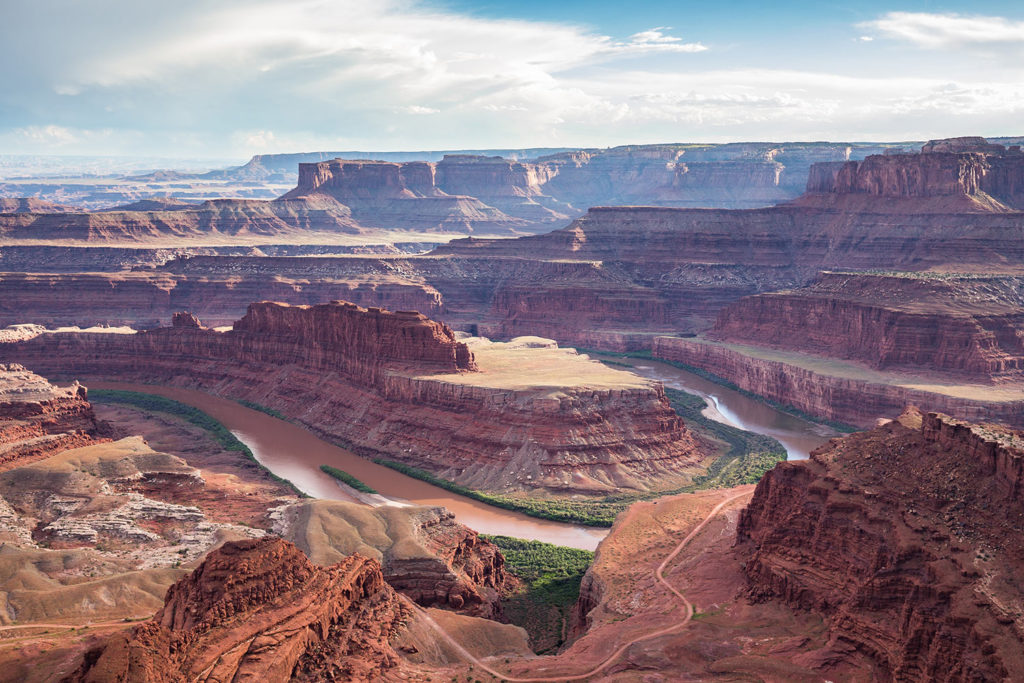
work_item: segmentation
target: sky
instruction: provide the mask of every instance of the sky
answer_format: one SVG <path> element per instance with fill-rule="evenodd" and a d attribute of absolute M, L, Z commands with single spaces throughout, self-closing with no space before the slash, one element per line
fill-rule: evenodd
<path fill-rule="evenodd" d="M 405 150 L 532 147 L 591 147 L 662 142 L 918 140 L 959 135 L 1024 135 L 1024 2 L 818 2 L 533 0 L 179 0 L 0 0 L 0 153 L 246 158 L 253 154 L 323 150 Z"/>

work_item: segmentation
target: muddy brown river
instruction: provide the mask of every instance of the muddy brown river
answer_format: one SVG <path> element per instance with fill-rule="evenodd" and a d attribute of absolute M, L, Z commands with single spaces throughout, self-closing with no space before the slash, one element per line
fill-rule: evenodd
<path fill-rule="evenodd" d="M 355 500 L 337 481 L 319 469 L 320 465 L 326 464 L 348 472 L 382 494 L 384 504 L 400 505 L 405 504 L 444 506 L 454 513 L 458 521 L 479 532 L 536 540 L 592 551 L 607 534 L 607 529 L 588 527 L 543 520 L 487 505 L 458 495 L 376 464 L 349 451 L 325 441 L 304 428 L 241 405 L 233 401 L 190 389 L 129 383 L 91 381 L 87 386 L 98 389 L 114 389 L 156 394 L 193 406 L 217 419 L 251 449 L 257 460 L 275 474 L 291 481 L 302 491 L 316 498 L 351 501 Z"/>
<path fill-rule="evenodd" d="M 320 438 L 303 428 L 228 400 L 195 390 L 120 382 L 89 382 L 91 387 L 127 390 L 161 395 L 198 408 L 221 422 L 252 450 L 257 460 L 275 474 L 291 481 L 302 491 L 316 498 L 364 502 L 353 497 L 349 489 L 321 471 L 320 465 L 330 465 L 350 473 L 379 492 L 370 502 L 391 505 L 434 505 L 448 507 L 460 522 L 480 532 L 538 540 L 565 546 L 593 550 L 608 530 L 543 520 L 497 508 L 463 497 L 381 466 Z M 834 430 L 779 411 L 764 403 L 670 365 L 651 360 L 613 358 L 617 362 L 629 364 L 637 374 L 661 381 L 667 386 L 699 395 L 709 403 L 703 414 L 711 419 L 776 438 L 784 445 L 790 459 L 807 458 L 810 451 L 837 434 Z"/>

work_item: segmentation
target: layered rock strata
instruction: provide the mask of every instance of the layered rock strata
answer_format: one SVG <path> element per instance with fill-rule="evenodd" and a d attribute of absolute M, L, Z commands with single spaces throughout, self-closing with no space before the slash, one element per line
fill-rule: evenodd
<path fill-rule="evenodd" d="M 828 359 L 755 347 L 672 337 L 655 337 L 653 351 L 655 357 L 688 365 L 711 373 L 745 390 L 812 415 L 853 425 L 867 426 L 910 405 L 945 412 L 965 419 L 997 421 L 1016 426 L 1024 426 L 1024 392 L 1018 384 L 996 392 L 990 385 L 945 384 L 928 377 L 882 373 Z"/>
<path fill-rule="evenodd" d="M 92 213 L 0 213 L 0 238 L 7 240 L 54 240 L 80 242 L 143 242 L 156 239 L 180 239 L 223 236 L 231 238 L 243 238 L 249 236 L 288 236 L 316 232 L 358 234 L 360 230 L 348 208 L 334 201 L 318 200 L 281 200 L 269 201 L 217 199 L 187 209 L 152 211 L 108 211 Z"/>
<path fill-rule="evenodd" d="M 394 163 L 375 161 L 347 161 L 336 159 L 332 161 L 300 165 L 298 186 L 283 196 L 282 200 L 306 201 L 310 199 L 327 198 L 349 208 L 354 218 L 362 224 L 372 227 L 495 233 L 529 226 L 528 221 L 508 215 L 472 196 L 445 192 L 438 184 L 438 168 L 427 162 Z M 548 222 L 564 217 L 555 214 L 547 217 Z M 450 173 L 456 180 L 455 185 L 466 184 Z"/>
<path fill-rule="evenodd" d="M 569 350 L 483 344 L 474 354 L 449 328 L 414 312 L 387 312 L 338 302 L 308 308 L 269 303 L 254 304 L 230 332 L 222 332 L 185 325 L 132 334 L 48 333 L 0 346 L 3 356 L 30 361 L 50 373 L 174 384 L 199 388 L 228 397 L 251 400 L 295 418 L 324 435 L 360 450 L 423 467 L 464 484 L 485 488 L 542 488 L 582 492 L 634 488 L 666 488 L 686 481 L 704 453 L 670 407 L 660 384 L 607 368 Z"/>
<path fill-rule="evenodd" d="M 773 600 L 824 616 L 834 648 L 858 651 L 878 665 L 877 678 L 892 680 L 1015 680 L 1024 675 L 1024 598 L 1018 580 L 1024 550 L 1022 493 L 1024 450 L 1023 435 L 990 426 L 966 424 L 939 414 L 911 412 L 872 431 L 834 440 L 814 453 L 808 461 L 782 463 L 763 478 L 740 521 L 737 536 L 738 550 L 746 555 L 747 592 L 756 600 Z"/>
<path fill-rule="evenodd" d="M 127 563 L 133 569 L 167 568 L 194 560 L 226 539 L 263 536 L 264 530 L 216 519 L 218 508 L 228 509 L 236 502 L 206 484 L 202 472 L 176 456 L 151 450 L 140 437 L 127 437 L 114 442 L 66 450 L 40 461 L 0 472 L 0 506 L 6 513 L 0 533 L 8 543 L 30 548 L 89 549 Z M 32 601 L 28 595 L 8 594 L 8 604 L 14 609 Z"/>
<path fill-rule="evenodd" d="M 825 273 L 806 288 L 748 296 L 723 308 L 708 336 L 716 340 L 812 353 L 826 357 L 853 360 L 876 369 L 905 369 L 950 375 L 972 382 L 1007 382 L 1024 380 L 1024 278 L 1009 276 Z"/>
<path fill-rule="evenodd" d="M 390 642 L 407 612 L 384 579 L 378 562 L 356 555 L 325 569 L 311 564 L 299 550 L 282 539 L 228 543 L 210 554 L 196 570 L 169 589 L 163 608 L 151 620 L 133 628 L 131 633 L 117 636 L 85 656 L 82 666 L 67 679 L 71 681 L 155 681 L 260 679 L 269 681 L 372 680 L 398 664 L 398 657 Z"/>
<path fill-rule="evenodd" d="M 75 448 L 106 440 L 105 431 L 98 422 L 88 401 L 85 387 L 77 383 L 67 388 L 58 387 L 18 364 L 0 364 L 0 470 L 5 469 L 43 458 L 70 448 Z"/>
<path fill-rule="evenodd" d="M 99 318 L 84 311 L 57 310 L 77 286 L 96 291 L 105 318 L 150 324 L 168 319 L 172 310 L 190 309 L 216 325 L 240 316 L 246 301 L 271 298 L 297 303 L 343 297 L 365 304 L 421 309 L 459 328 L 503 337 L 541 333 L 563 342 L 623 350 L 650 347 L 652 334 L 693 333 L 710 327 L 720 308 L 744 296 L 805 285 L 823 270 L 925 270 L 1012 271 L 1024 260 L 1021 213 L 1014 210 L 1017 154 L 1012 148 L 994 155 L 991 150 L 872 156 L 846 172 L 853 180 L 839 184 L 824 166 L 805 199 L 789 205 L 741 211 L 644 207 L 596 207 L 561 231 L 511 240 L 459 239 L 427 256 L 406 258 L 268 259 L 259 256 L 180 259 L 155 272 L 113 276 L 5 275 L 0 281 L 0 302 L 24 299 L 39 307 L 0 310 L 0 323 L 70 321 L 75 316 Z M 316 168 L 301 190 L 324 201 L 339 202 L 331 193 L 358 194 L 359 183 L 335 183 L 330 161 L 322 175 Z M 422 188 L 437 180 L 437 169 L 421 168 L 402 177 L 402 167 L 395 166 L 378 179 L 379 191 L 406 193 L 406 182 Z M 512 170 L 496 172 L 538 203 L 537 187 L 546 192 L 558 175 L 540 187 L 539 175 Z M 620 149 L 653 168 L 679 156 L 680 149 Z M 686 149 L 680 159 L 704 155 L 699 163 L 718 163 L 725 151 Z M 757 145 L 728 151 L 767 162 Z M 825 157 L 809 146 L 803 159 Z M 976 184 L 964 167 L 978 167 Z M 461 165 L 495 165 L 478 159 Z M 998 177 L 1001 189 L 984 188 Z"/>
<path fill-rule="evenodd" d="M 887 199 L 890 210 L 903 211 L 917 210 L 929 213 L 1007 211 L 1024 209 L 1024 157 L 1019 146 L 1008 148 L 995 144 L 990 144 L 982 138 L 956 138 L 929 142 L 922 149 L 922 154 L 872 155 L 861 161 L 821 164 L 813 166 L 808 179 L 807 194 L 798 202 L 805 205 L 827 205 L 864 195 Z"/>

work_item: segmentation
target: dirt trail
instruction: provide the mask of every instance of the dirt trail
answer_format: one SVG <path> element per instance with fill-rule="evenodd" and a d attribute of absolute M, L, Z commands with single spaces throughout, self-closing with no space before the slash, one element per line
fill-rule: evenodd
<path fill-rule="evenodd" d="M 510 683 L 554 683 L 558 681 L 574 681 L 586 679 L 601 673 L 610 666 L 629 648 L 637 643 L 662 636 L 687 626 L 692 619 L 694 612 L 693 606 L 682 593 L 671 585 L 664 577 L 665 569 L 720 511 L 734 501 L 753 494 L 753 487 L 748 490 L 733 495 L 717 504 L 701 522 L 689 532 L 655 570 L 656 579 L 676 596 L 682 603 L 686 611 L 684 619 L 677 624 L 634 638 L 620 646 L 600 664 L 587 672 L 573 675 L 522 678 L 505 675 L 489 666 L 470 653 L 456 641 L 424 610 L 410 600 L 405 600 L 435 631 L 470 663 L 497 678 Z"/>

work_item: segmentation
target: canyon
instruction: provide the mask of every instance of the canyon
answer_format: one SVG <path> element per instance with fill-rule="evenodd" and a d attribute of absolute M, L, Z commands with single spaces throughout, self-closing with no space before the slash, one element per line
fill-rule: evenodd
<path fill-rule="evenodd" d="M 923 272 L 824 272 L 806 287 L 747 296 L 721 309 L 714 326 L 695 339 L 656 337 L 653 355 L 709 372 L 741 388 L 819 416 L 863 426 L 912 404 L 969 419 L 992 419 L 1020 427 L 1024 401 L 1024 377 L 1021 373 L 1024 310 L 1019 273 Z"/>
<path fill-rule="evenodd" d="M 249 400 L 298 420 L 315 432 L 366 454 L 404 462 L 473 488 L 587 493 L 679 487 L 690 482 L 710 448 L 691 435 L 669 405 L 661 384 L 618 371 L 546 341 L 527 338 L 498 344 L 481 339 L 459 342 L 451 329 L 416 312 L 361 308 L 345 301 L 304 307 L 265 302 L 253 304 L 231 330 L 222 332 L 202 327 L 194 315 L 176 314 L 172 327 L 125 334 L 102 332 L 43 332 L 0 345 L 0 353 L 56 376 L 112 378 L 199 388 L 221 396 Z"/>
<path fill-rule="evenodd" d="M 117 272 L 0 274 L 0 300 L 33 301 L 32 308 L 0 311 L 0 323 L 165 325 L 175 310 L 192 310 L 214 325 L 228 324 L 242 315 L 248 302 L 267 298 L 302 304 L 345 297 L 359 304 L 421 310 L 459 329 L 502 339 L 534 333 L 565 343 L 617 351 L 651 348 L 655 336 L 696 333 L 711 328 L 722 308 L 748 295 L 802 287 L 814 281 L 822 270 L 1013 273 L 1024 254 L 1014 188 L 1020 170 L 1017 151 L 974 141 L 943 143 L 965 151 L 873 155 L 863 160 L 813 166 L 807 192 L 799 200 L 773 207 L 740 210 L 657 207 L 593 207 L 561 230 L 511 239 L 454 239 L 424 255 L 267 256 L 261 253 L 187 254 L 156 265 L 152 252 L 140 252 L 137 267 L 125 272 L 133 255 L 121 253 L 105 268 L 100 257 L 80 257 L 92 269 Z M 399 163 L 331 162 L 312 163 L 297 194 L 340 203 L 330 193 L 359 193 L 344 177 L 334 179 L 332 167 L 387 168 L 397 192 L 405 192 Z M 540 201 L 528 171 L 513 172 L 517 163 L 475 161 L 451 165 L 502 169 L 500 174 L 519 183 L 507 196 Z M 74 290 L 97 292 L 95 312 L 68 308 Z M 33 261 L 33 253 L 17 252 L 20 262 Z M 444 161 L 431 169 L 437 184 Z"/>
<path fill-rule="evenodd" d="M 1021 556 L 1021 487 L 1024 476 L 1021 434 L 990 425 L 969 424 L 939 414 L 911 411 L 877 429 L 832 442 L 799 464 L 784 463 L 765 476 L 739 521 L 738 548 L 747 558 L 744 570 L 753 600 L 773 600 L 824 616 L 833 647 L 852 649 L 874 660 L 887 680 L 1014 680 L 1024 671 L 1022 597 L 1016 578 Z"/>
<path fill-rule="evenodd" d="M 920 146 L 825 144 L 640 145 L 602 150 L 512 150 L 503 156 L 431 153 L 428 158 L 267 157 L 224 173 L 293 182 L 297 185 L 278 199 L 190 202 L 155 197 L 92 213 L 29 201 L 0 204 L 0 569 L 11 642 L 0 646 L 0 663 L 28 680 L 33 656 L 73 680 L 216 678 L 425 680 L 490 672 L 510 680 L 672 680 L 684 677 L 777 680 L 1014 680 L 1024 675 L 1024 596 L 1020 588 L 1024 429 L 1024 157 L 1018 145 L 954 137 Z M 559 653 L 533 657 L 524 631 L 503 623 L 502 600 L 521 586 L 498 548 L 445 510 L 372 495 L 329 481 L 344 500 L 311 499 L 202 430 L 170 415 L 90 398 L 85 386 L 103 379 L 197 390 L 268 412 L 359 455 L 417 468 L 470 489 L 541 501 L 630 496 L 587 572 Z M 662 385 L 560 344 L 658 358 L 798 412 L 864 429 L 813 449 L 808 460 L 778 464 L 756 484 L 725 490 L 694 490 L 721 450 L 678 417 Z M 43 634 L 44 624 L 78 625 L 94 620 L 101 626 L 85 634 Z"/>
<path fill-rule="evenodd" d="M 183 661 L 168 669 L 169 656 L 143 664 L 138 651 L 125 652 L 144 640 L 157 649 L 174 637 L 147 624 L 137 638 L 104 635 L 124 629 L 160 608 L 165 591 L 191 570 L 210 568 L 204 587 L 178 594 L 185 614 L 200 607 L 188 600 L 213 599 L 210 588 L 230 565 L 240 572 L 277 567 L 298 592 L 281 599 L 282 584 L 261 572 L 230 584 L 257 602 L 268 599 L 300 622 L 311 604 L 334 608 L 321 600 L 333 584 L 349 600 L 365 585 L 375 587 L 357 599 L 353 611 L 367 616 L 362 598 L 379 594 L 424 605 L 433 617 L 527 653 L 526 636 L 518 629 L 491 620 L 501 617 L 500 599 L 516 586 L 497 548 L 454 520 L 445 509 L 415 506 L 374 508 L 359 504 L 297 498 L 295 491 L 194 425 L 168 414 L 105 403 L 94 408 L 81 384 L 62 389 L 17 365 L 4 365 L 0 375 L 6 463 L 0 475 L 0 539 L 4 544 L 0 567 L 3 583 L 3 628 L 16 633 L 0 651 L 0 658 L 13 680 L 46 680 L 46 673 L 81 665 L 77 680 L 106 680 L 116 668 L 131 680 L 177 680 Z M 450 656 L 412 633 L 408 651 L 423 650 L 443 664 Z M 250 613 L 245 621 L 255 629 L 282 635 L 278 620 L 261 621 Z M 228 632 L 188 624 L 189 642 L 203 634 L 218 640 Z M 349 569 L 339 573 L 359 581 L 323 582 L 340 572 L 323 568 L 341 561 Z M 325 666 L 344 667 L 350 658 L 334 653 L 320 659 Z M 161 614 L 178 614 L 167 626 L 177 633 L 183 613 L 167 605 Z M 293 583 L 299 575 L 315 579 L 306 594 Z M 243 599 L 232 608 L 264 609 Z M 366 558 L 354 567 L 348 557 L 356 551 Z M 408 621 L 408 607 L 399 608 L 403 627 Z M 78 434 L 80 439 L 50 438 Z M 241 555 L 254 560 L 235 564 Z M 175 604 L 171 587 L 168 605 Z M 352 643 L 366 642 L 357 634 Z"/>
<path fill-rule="evenodd" d="M 965 419 L 997 421 L 1016 426 L 1023 426 L 1024 390 L 1018 383 L 996 388 L 989 384 L 945 380 L 922 373 L 909 374 L 874 371 L 861 365 L 809 354 L 781 351 L 769 348 L 697 339 L 657 337 L 654 343 L 654 356 L 714 375 L 718 380 L 804 413 L 858 427 L 870 427 L 880 418 L 900 411 L 908 405 L 944 411 Z"/>
<path fill-rule="evenodd" d="M 485 669 L 510 680 L 563 680 L 599 670 L 599 680 L 636 676 L 753 677 L 790 680 L 1013 680 L 1024 671 L 1021 590 L 1014 580 L 1020 562 L 1024 435 L 998 426 L 969 423 L 939 414 L 911 410 L 869 431 L 834 439 L 806 460 L 778 465 L 755 487 L 681 494 L 637 503 L 619 518 L 584 578 L 571 643 L 559 655 L 537 658 L 505 645 L 498 656 L 482 654 L 472 632 L 432 611 L 432 622 L 391 589 L 379 564 L 349 546 L 336 557 L 312 562 L 285 540 L 269 538 L 232 542 L 215 551 L 170 589 L 157 616 L 127 631 L 98 639 L 77 661 L 72 680 L 104 680 L 118 670 L 123 676 L 165 675 L 214 665 L 219 672 L 252 671 L 284 680 L 330 669 L 341 679 L 419 680 Z M 428 647 L 454 648 L 460 641 L 473 650 L 438 658 L 425 657 Z M 666 587 L 681 591 L 696 609 L 691 619 L 670 594 Z M 332 623 L 361 624 L 337 633 L 330 647 L 321 644 Z M 673 546 L 684 551 L 671 563 Z M 274 674 L 274 661 L 289 670 Z M 349 577 L 337 585 L 328 578 Z M 358 620 L 373 614 L 373 624 Z M 515 639 L 510 631 L 496 638 Z"/>

